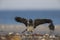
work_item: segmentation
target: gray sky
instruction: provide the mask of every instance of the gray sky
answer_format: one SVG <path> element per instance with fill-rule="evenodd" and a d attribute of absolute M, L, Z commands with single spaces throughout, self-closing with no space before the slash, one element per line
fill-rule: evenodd
<path fill-rule="evenodd" d="M 49 9 L 60 9 L 60 0 L 0 0 L 0 10 L 6 9 L 4 10 L 8 9 L 9 10 L 13 9 L 14 11 L 15 9 L 24 10 L 35 10 L 36 8 L 36 10 Z"/>

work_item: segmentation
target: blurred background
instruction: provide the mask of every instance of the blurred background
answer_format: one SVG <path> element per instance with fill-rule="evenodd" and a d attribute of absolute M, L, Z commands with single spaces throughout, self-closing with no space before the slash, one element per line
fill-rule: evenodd
<path fill-rule="evenodd" d="M 25 28 L 23 24 L 21 25 L 21 23 L 17 23 L 14 19 L 16 16 L 19 16 L 19 17 L 26 18 L 26 19 L 30 19 L 30 18 L 34 20 L 34 19 L 41 18 L 41 19 L 45 19 L 46 18 L 46 19 L 52 19 L 55 26 L 56 26 L 56 33 L 58 31 L 58 34 L 60 32 L 59 30 L 60 29 L 60 0 L 0 0 L 0 27 L 1 29 L 0 30 L 3 30 L 3 31 L 6 30 L 7 31 L 8 30 L 9 31 L 9 27 L 11 32 L 11 28 L 12 28 L 12 30 L 15 30 L 15 28 L 19 28 L 19 27 L 16 26 L 16 27 L 11 27 L 12 24 L 14 26 L 14 25 L 20 25 L 20 29 L 19 30 L 22 30 L 23 28 Z M 43 30 L 43 32 L 44 32 L 48 30 L 48 27 L 44 27 L 44 26 L 43 27 L 42 26 L 40 26 L 36 30 Z M 4 26 L 7 25 L 7 27 Z M 45 29 L 44 31 L 43 29 Z M 23 25 L 23 27 L 22 26 Z M 22 28 L 22 29 L 21 29 Z M 46 29 L 47 29 L 47 30 Z M 48 32 L 49 32 L 49 31 Z"/>

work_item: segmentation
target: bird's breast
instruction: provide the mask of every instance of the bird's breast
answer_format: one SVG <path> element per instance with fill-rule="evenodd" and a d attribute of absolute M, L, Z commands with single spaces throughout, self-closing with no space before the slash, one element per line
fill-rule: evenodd
<path fill-rule="evenodd" d="M 34 30 L 34 27 L 33 26 L 29 26 L 28 25 L 27 30 L 30 31 Z"/>

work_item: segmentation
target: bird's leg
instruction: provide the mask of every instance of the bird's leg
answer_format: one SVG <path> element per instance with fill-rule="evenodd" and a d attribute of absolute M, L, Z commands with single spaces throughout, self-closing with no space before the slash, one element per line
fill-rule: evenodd
<path fill-rule="evenodd" d="M 28 26 L 30 27 L 27 27 L 27 31 L 30 35 L 32 33 L 34 28 L 32 26 Z"/>
<path fill-rule="evenodd" d="M 33 31 L 33 27 L 27 27 L 27 29 L 25 29 L 22 33 L 26 32 L 27 30 L 27 34 L 31 34 Z"/>
<path fill-rule="evenodd" d="M 53 35 L 54 33 L 54 31 L 52 30 L 50 30 L 50 35 Z"/>
<path fill-rule="evenodd" d="M 26 32 L 27 30 L 26 28 L 22 33 Z"/>

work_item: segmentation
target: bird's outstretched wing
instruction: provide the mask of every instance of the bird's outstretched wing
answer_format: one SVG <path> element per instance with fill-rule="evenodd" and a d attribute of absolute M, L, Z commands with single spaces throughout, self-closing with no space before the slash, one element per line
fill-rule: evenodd
<path fill-rule="evenodd" d="M 15 17 L 15 20 L 18 22 L 25 24 L 26 27 L 27 25 L 27 19 L 19 17 Z"/>
<path fill-rule="evenodd" d="M 36 26 L 47 23 L 51 23 L 53 21 L 50 19 L 35 19 L 34 22 L 34 28 L 36 28 Z"/>
<path fill-rule="evenodd" d="M 55 28 L 55 27 L 52 20 L 50 19 L 36 19 L 34 22 L 34 28 L 36 28 L 36 26 L 47 23 L 51 24 L 48 26 L 50 30 L 54 30 Z"/>

